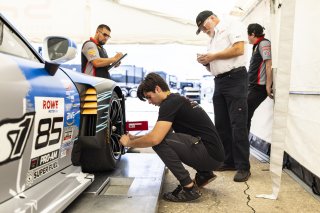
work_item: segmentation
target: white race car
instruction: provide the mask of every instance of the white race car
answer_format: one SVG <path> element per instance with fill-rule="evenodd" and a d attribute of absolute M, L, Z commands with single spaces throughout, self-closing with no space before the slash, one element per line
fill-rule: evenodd
<path fill-rule="evenodd" d="M 0 106 L 0 212 L 54 212 L 61 211 L 79 195 L 93 180 L 92 172 L 112 170 L 125 152 L 119 141 L 120 137 L 125 131 L 125 113 L 124 98 L 120 88 L 113 81 L 101 78 L 93 77 L 69 70 L 60 68 L 58 64 L 74 58 L 76 46 L 71 40 L 61 37 L 48 37 L 44 43 L 44 53 L 50 60 L 45 61 L 32 47 L 28 41 L 0 14 Z"/>

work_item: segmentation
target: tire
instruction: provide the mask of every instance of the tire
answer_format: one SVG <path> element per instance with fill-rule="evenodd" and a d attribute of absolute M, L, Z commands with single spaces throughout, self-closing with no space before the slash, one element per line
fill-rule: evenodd
<path fill-rule="evenodd" d="M 137 96 L 137 89 L 133 88 L 135 89 L 131 89 L 129 92 L 130 97 L 136 98 Z"/>
<path fill-rule="evenodd" d="M 91 148 L 82 148 L 81 159 L 82 172 L 98 172 L 114 170 L 118 162 L 120 161 L 124 148 L 120 143 L 120 139 L 121 135 L 125 133 L 125 110 L 123 109 L 124 105 L 124 98 L 119 96 L 114 90 L 108 102 L 106 102 L 109 107 L 104 111 L 99 114 L 100 118 L 103 116 L 108 115 L 107 119 L 105 123 L 107 127 L 103 131 L 99 132 L 94 136 L 86 138 L 87 141 L 91 140 L 99 146 Z"/>
<path fill-rule="evenodd" d="M 124 147 L 123 147 L 120 142 L 121 134 L 122 136 L 125 132 L 125 117 L 124 112 L 125 112 L 123 108 L 124 104 L 122 104 L 123 99 L 118 96 L 114 91 L 110 101 L 110 102 L 108 126 L 112 128 L 108 128 L 108 133 L 106 136 L 107 141 L 106 141 L 109 146 L 109 152 L 113 160 L 112 159 L 113 165 L 112 163 L 111 167 L 114 168 L 116 163 L 120 160 Z"/>
<path fill-rule="evenodd" d="M 124 96 L 125 97 L 129 96 L 128 95 L 128 90 L 125 88 L 121 88 L 122 93 Z"/>

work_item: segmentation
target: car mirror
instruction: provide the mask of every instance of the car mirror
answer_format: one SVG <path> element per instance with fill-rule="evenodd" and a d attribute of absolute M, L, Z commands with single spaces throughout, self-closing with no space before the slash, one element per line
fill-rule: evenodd
<path fill-rule="evenodd" d="M 43 57 L 44 57 L 46 61 L 54 62 L 59 64 L 64 63 L 75 58 L 77 53 L 77 47 L 75 43 L 69 39 L 62 37 L 58 37 L 54 36 L 56 37 L 49 37 L 45 38 L 43 45 Z"/>

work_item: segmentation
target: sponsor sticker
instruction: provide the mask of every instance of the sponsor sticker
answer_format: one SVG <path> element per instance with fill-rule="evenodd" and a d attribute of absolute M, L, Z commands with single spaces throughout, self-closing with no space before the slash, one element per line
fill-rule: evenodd
<path fill-rule="evenodd" d="M 39 168 L 28 172 L 26 179 L 26 183 L 28 186 L 32 185 L 33 182 L 37 179 L 47 174 L 53 170 L 59 167 L 58 162 L 57 160 Z"/>
<path fill-rule="evenodd" d="M 57 159 L 59 155 L 59 150 L 55 150 L 51 152 L 34 158 L 32 160 L 31 158 L 30 169 L 31 170 L 44 165 Z"/>
<path fill-rule="evenodd" d="M 33 140 L 33 144 L 31 156 L 32 159 L 46 154 L 54 151 L 60 149 L 62 138 L 63 125 L 64 115 L 64 98 L 52 97 L 35 97 L 35 112 L 36 110 L 35 120 Z"/>

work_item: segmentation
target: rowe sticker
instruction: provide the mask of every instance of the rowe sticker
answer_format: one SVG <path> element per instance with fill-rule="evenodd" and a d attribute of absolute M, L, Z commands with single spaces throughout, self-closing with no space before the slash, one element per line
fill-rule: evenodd
<path fill-rule="evenodd" d="M 52 97 L 35 97 L 35 109 L 36 113 L 35 120 L 33 140 L 33 146 L 31 155 L 31 159 L 50 153 L 56 150 L 60 149 L 62 138 L 63 125 L 64 115 L 64 98 Z"/>

